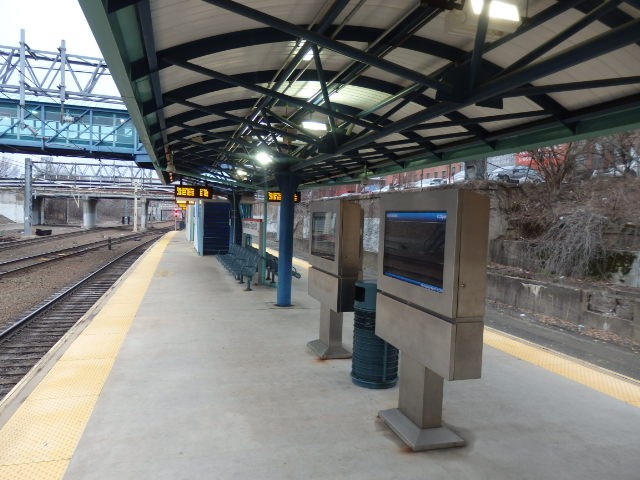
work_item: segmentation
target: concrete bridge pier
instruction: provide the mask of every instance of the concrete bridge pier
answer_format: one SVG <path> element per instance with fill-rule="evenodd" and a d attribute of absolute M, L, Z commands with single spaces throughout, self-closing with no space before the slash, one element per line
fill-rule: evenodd
<path fill-rule="evenodd" d="M 148 225 L 149 207 L 150 199 L 142 197 L 140 204 L 140 213 L 139 211 L 140 217 L 140 231 L 144 232 L 148 229 Z"/>
<path fill-rule="evenodd" d="M 83 221 L 83 229 L 91 229 L 96 228 L 96 216 L 98 199 L 94 198 L 86 197 L 82 199 Z"/>
<path fill-rule="evenodd" d="M 41 198 L 32 198 L 32 221 L 34 225 L 45 225 L 45 203 L 44 198 L 40 197 Z"/>

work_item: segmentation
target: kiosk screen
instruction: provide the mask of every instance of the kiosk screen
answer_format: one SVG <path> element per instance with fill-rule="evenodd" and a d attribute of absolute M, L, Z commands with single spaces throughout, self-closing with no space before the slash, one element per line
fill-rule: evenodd
<path fill-rule="evenodd" d="M 311 243 L 311 254 L 318 257 L 333 261 L 335 260 L 336 220 L 338 214 L 331 212 L 315 212 L 312 214 Z"/>
<path fill-rule="evenodd" d="M 445 235 L 447 215 L 446 211 L 414 211 L 400 212 L 388 211 L 385 218 L 383 272 L 384 275 L 437 292 L 443 292 L 444 253 L 445 249 Z"/>

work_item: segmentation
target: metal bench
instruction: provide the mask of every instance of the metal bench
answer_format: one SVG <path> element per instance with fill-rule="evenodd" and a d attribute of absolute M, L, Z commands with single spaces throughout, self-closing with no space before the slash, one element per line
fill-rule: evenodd
<path fill-rule="evenodd" d="M 258 270 L 262 257 L 257 249 L 251 246 L 244 246 L 233 244 L 229 247 L 228 253 L 218 255 L 218 259 L 225 267 L 229 271 L 233 274 L 240 284 L 245 284 L 244 279 L 247 278 L 247 287 L 245 290 L 250 291 L 253 276 Z M 272 284 L 276 282 L 276 275 L 278 275 L 278 257 L 266 252 L 265 265 L 267 274 L 266 279 Z M 301 274 L 292 265 L 292 276 L 299 279 L 301 278 Z"/>
<path fill-rule="evenodd" d="M 232 273 L 239 283 L 244 284 L 247 278 L 247 287 L 245 290 L 250 291 L 253 277 L 257 270 L 260 257 L 259 253 L 251 247 L 244 247 L 233 243 L 229 248 L 228 253 L 218 255 L 218 259 L 228 271 Z"/>

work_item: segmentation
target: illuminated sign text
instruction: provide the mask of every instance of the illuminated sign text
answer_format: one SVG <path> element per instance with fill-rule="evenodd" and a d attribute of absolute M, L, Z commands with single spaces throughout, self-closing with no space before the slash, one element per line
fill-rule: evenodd
<path fill-rule="evenodd" d="M 213 194 L 211 188 L 203 186 L 175 186 L 175 197 L 198 198 L 211 199 Z"/>
<path fill-rule="evenodd" d="M 267 191 L 268 195 L 267 198 L 269 202 L 281 202 L 282 200 L 282 192 L 278 191 Z M 299 203 L 301 198 L 301 194 L 298 190 L 294 195 L 294 203 Z"/>

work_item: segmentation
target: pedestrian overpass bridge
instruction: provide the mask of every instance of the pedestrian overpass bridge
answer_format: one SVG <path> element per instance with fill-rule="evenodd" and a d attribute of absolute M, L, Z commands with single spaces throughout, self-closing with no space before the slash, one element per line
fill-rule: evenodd
<path fill-rule="evenodd" d="M 0 46 L 0 151 L 32 154 L 110 159 L 133 160 L 141 167 L 151 168 L 150 160 L 119 94 L 113 84 L 107 65 L 103 59 L 71 54 L 66 51 L 65 42 L 54 52 L 31 49 L 26 42 L 23 31 L 20 46 Z"/>

